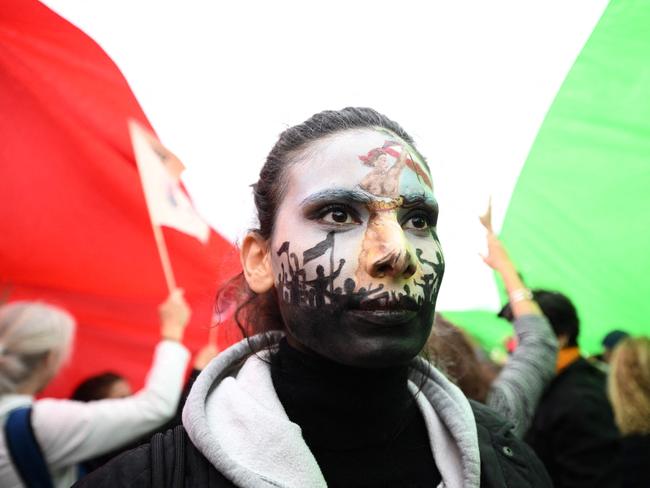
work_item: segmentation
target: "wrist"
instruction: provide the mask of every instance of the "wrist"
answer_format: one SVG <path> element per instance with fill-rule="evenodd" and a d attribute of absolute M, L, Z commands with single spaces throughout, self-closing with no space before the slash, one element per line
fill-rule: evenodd
<path fill-rule="evenodd" d="M 524 301 L 532 301 L 534 297 L 530 289 L 523 287 L 519 287 L 508 292 L 509 299 L 511 304 L 513 304 Z"/>
<path fill-rule="evenodd" d="M 167 327 L 163 327 L 161 331 L 161 336 L 164 340 L 168 340 L 178 342 L 182 342 L 184 329 L 183 328 L 179 328 L 175 326 L 171 326 Z"/>
<path fill-rule="evenodd" d="M 177 335 L 164 334 L 161 336 L 162 340 L 163 340 L 181 343 L 183 338 Z"/>

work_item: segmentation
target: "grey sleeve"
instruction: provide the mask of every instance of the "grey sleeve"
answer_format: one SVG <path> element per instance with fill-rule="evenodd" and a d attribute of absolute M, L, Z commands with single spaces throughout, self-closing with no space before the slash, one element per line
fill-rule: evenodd
<path fill-rule="evenodd" d="M 515 427 L 515 435 L 522 438 L 530 426 L 538 403 L 545 388 L 555 374 L 556 362 L 558 347 L 557 340 L 546 318 L 542 315 L 526 314 L 514 320 L 514 328 L 517 335 L 518 345 L 500 373 L 491 386 L 485 403 L 513 423 Z"/>

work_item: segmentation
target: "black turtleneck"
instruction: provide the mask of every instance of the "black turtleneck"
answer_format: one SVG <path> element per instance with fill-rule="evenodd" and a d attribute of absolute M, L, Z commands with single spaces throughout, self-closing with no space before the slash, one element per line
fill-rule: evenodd
<path fill-rule="evenodd" d="M 442 480 L 432 454 L 427 430 L 420 412 L 407 386 L 408 366 L 380 369 L 364 369 L 345 366 L 320 357 L 305 354 L 292 348 L 284 338 L 270 362 L 273 384 L 290 420 L 301 427 L 304 440 L 314 455 L 330 487 L 434 487 Z"/>

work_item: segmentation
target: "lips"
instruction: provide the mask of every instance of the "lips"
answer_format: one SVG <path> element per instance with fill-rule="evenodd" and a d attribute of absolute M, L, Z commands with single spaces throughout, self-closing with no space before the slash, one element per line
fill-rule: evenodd
<path fill-rule="evenodd" d="M 420 308 L 420 306 L 414 298 L 402 295 L 399 299 L 389 299 L 388 297 L 384 297 L 375 299 L 366 299 L 357 304 L 354 308 L 363 311 L 412 311 L 417 312 Z"/>
<path fill-rule="evenodd" d="M 350 315 L 362 321 L 381 326 L 396 326 L 408 323 L 415 319 L 417 316 L 417 312 L 410 310 L 401 309 L 401 310 L 378 309 L 374 310 L 354 310 L 349 312 Z"/>

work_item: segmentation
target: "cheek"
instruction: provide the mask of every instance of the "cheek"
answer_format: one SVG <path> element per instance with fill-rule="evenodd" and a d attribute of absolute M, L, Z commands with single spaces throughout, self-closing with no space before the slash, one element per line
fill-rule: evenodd
<path fill-rule="evenodd" d="M 359 255 L 363 238 L 363 225 L 345 232 L 334 233 L 332 237 L 332 247 L 327 249 L 318 257 L 304 263 L 305 252 L 310 253 L 314 248 L 327 239 L 328 231 L 305 222 L 298 226 L 290 226 L 286 219 L 282 226 L 278 226 L 271 242 L 272 250 L 271 259 L 276 285 L 281 279 L 283 273 L 289 273 L 289 263 L 294 269 L 296 265 L 305 275 L 306 280 L 317 276 L 316 270 L 318 266 L 323 266 L 329 274 L 331 259 L 334 264 L 334 269 L 338 268 L 340 260 L 345 261 L 338 276 L 335 281 L 341 281 L 346 278 L 353 276 L 358 265 Z"/>
<path fill-rule="evenodd" d="M 439 273 L 442 265 L 444 268 L 444 257 L 441 244 L 435 235 L 434 236 L 424 237 L 412 236 L 409 240 L 414 249 L 416 249 L 416 254 L 422 267 L 423 272 L 427 273 L 434 272 Z M 435 270 L 432 264 L 432 262 L 436 264 Z"/>
<path fill-rule="evenodd" d="M 427 235 L 425 236 L 419 236 L 411 234 L 406 234 L 409 236 L 408 239 L 413 247 L 416 248 L 422 249 L 422 251 L 430 255 L 436 256 L 435 255 L 436 252 L 442 252 L 442 248 L 440 243 L 436 236 Z"/>
<path fill-rule="evenodd" d="M 334 253 L 335 259 L 345 259 L 346 263 L 343 268 L 343 273 L 353 274 L 357 266 L 361 250 L 364 233 L 364 229 L 359 228 L 343 233 L 337 235 Z"/>

